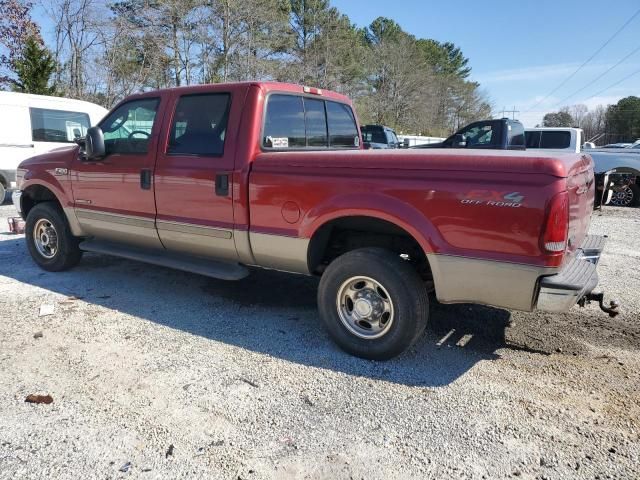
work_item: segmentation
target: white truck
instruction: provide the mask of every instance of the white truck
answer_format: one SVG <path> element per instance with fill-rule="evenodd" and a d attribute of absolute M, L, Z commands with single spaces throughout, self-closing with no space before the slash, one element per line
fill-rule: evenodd
<path fill-rule="evenodd" d="M 15 188 L 16 168 L 21 161 L 36 155 L 50 151 L 66 144 L 73 143 L 76 137 L 83 137 L 90 126 L 97 124 L 107 112 L 105 108 L 89 102 L 64 98 L 35 95 L 13 92 L 0 92 L 0 173 L 0 204 L 5 200 L 6 192 Z"/>
<path fill-rule="evenodd" d="M 582 129 L 576 128 L 537 127 L 535 128 L 525 128 L 526 150 L 537 149 L 560 151 L 564 151 L 576 153 L 580 153 L 584 142 L 584 134 Z"/>

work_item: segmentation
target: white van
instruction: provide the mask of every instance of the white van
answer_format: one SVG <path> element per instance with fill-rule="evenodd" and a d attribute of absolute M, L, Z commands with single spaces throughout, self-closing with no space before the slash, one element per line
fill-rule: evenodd
<path fill-rule="evenodd" d="M 15 175 L 18 164 L 28 158 L 54 149 L 64 144 L 72 143 L 76 137 L 84 136 L 89 127 L 98 123 L 108 111 L 104 107 L 88 102 L 64 98 L 35 95 L 13 92 L 0 92 L 0 204 L 4 200 L 6 191 L 15 188 Z"/>

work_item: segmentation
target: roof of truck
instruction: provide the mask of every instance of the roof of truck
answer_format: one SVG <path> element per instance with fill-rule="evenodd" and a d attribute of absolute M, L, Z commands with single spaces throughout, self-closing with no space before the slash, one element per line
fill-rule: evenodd
<path fill-rule="evenodd" d="M 313 87 L 281 82 L 259 81 L 247 81 L 243 82 L 231 82 L 194 85 L 175 87 L 138 93 L 130 96 L 135 97 L 142 96 L 146 97 L 169 92 L 177 92 L 181 94 L 196 93 L 202 93 L 213 90 L 223 90 L 226 88 L 235 88 L 245 86 L 256 86 L 262 89 L 266 93 L 276 92 L 293 93 L 305 95 L 322 97 L 338 101 L 342 103 L 352 104 L 350 98 L 345 95 L 329 90 Z"/>

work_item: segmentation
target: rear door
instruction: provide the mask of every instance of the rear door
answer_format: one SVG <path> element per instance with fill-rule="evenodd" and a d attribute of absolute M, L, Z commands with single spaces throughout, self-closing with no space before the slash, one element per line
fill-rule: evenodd
<path fill-rule="evenodd" d="M 35 150 L 31 135 L 28 106 L 20 105 L 0 105 L 0 109 L 2 113 L 0 116 L 0 173 L 9 188 L 8 182 L 15 180 L 15 170 L 20 162 L 35 155 Z"/>
<path fill-rule="evenodd" d="M 161 120 L 164 107 L 160 97 L 144 97 L 130 100 L 114 109 L 99 125 L 104 132 L 106 156 L 98 161 L 86 161 L 79 157 L 73 161 L 71 173 L 75 212 L 84 232 L 101 239 L 153 248 L 162 248 L 155 226 L 156 211 L 153 188 L 153 173 Z"/>
<path fill-rule="evenodd" d="M 234 164 L 235 145 L 246 88 L 232 89 L 209 88 L 198 93 L 175 94 L 171 101 L 171 113 L 166 117 L 164 131 L 169 133 L 162 148 L 158 151 L 155 178 L 155 190 L 157 210 L 157 229 L 162 242 L 167 249 L 207 257 L 237 260 L 234 238 L 233 192 L 232 175 Z M 231 109 L 232 101 L 238 103 Z"/>

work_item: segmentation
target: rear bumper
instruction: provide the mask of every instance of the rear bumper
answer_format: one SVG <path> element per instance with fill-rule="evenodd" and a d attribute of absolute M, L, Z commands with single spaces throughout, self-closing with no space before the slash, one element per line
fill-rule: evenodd
<path fill-rule="evenodd" d="M 591 235 L 586 238 L 581 247 L 570 261 L 564 265 L 560 271 L 554 275 L 542 277 L 540 281 L 540 286 L 537 303 L 537 310 L 553 312 L 563 312 L 568 310 L 584 297 L 592 292 L 598 284 L 597 265 L 606 242 L 606 237 Z"/>

